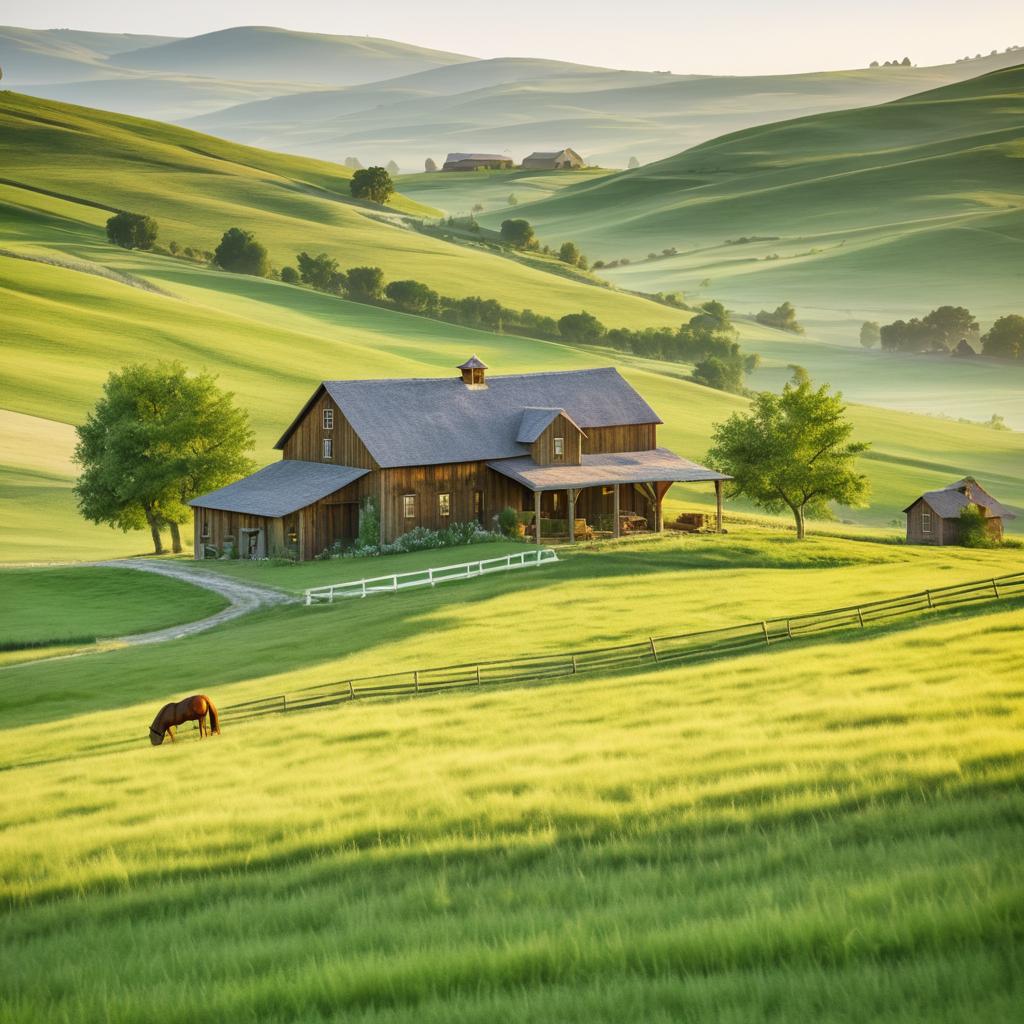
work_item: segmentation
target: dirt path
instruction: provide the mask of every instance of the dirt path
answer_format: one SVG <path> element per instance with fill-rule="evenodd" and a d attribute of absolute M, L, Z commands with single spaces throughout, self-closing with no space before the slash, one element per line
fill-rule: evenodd
<path fill-rule="evenodd" d="M 154 573 L 175 578 L 220 594 L 230 602 L 229 606 L 220 612 L 206 618 L 150 632 L 117 637 L 115 642 L 133 645 L 156 643 L 180 638 L 199 633 L 263 607 L 297 602 L 298 598 L 279 590 L 262 585 L 246 583 L 209 571 L 187 569 L 176 563 L 142 559 L 118 559 L 94 564 Z"/>

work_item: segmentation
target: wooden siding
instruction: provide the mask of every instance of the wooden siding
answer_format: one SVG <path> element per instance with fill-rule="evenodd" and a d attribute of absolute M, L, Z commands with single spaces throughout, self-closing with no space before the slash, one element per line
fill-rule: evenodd
<path fill-rule="evenodd" d="M 377 464 L 362 441 L 353 429 L 336 404 L 327 393 L 323 392 L 303 417 L 285 443 L 283 453 L 285 459 L 319 462 L 376 470 Z M 323 441 L 326 437 L 333 441 L 333 453 L 330 459 L 323 458 Z M 323 416 L 325 408 L 333 412 L 333 428 L 325 430 L 323 426 Z"/>
<path fill-rule="evenodd" d="M 493 517 L 509 506 L 521 511 L 529 493 L 519 484 L 489 469 L 483 461 L 440 465 L 386 469 L 374 474 L 380 505 L 382 542 L 388 543 L 417 526 L 438 530 L 454 522 L 468 522 L 474 520 L 474 492 L 482 491 L 482 507 L 479 518 L 484 528 L 490 528 Z M 415 495 L 415 514 L 408 518 L 404 515 L 403 500 L 404 495 Z M 450 494 L 450 515 L 440 516 L 438 494 Z"/>
<path fill-rule="evenodd" d="M 606 427 L 589 427 L 585 429 L 585 436 L 582 450 L 584 454 L 603 454 L 607 453 L 654 450 L 657 446 L 656 434 L 657 424 L 635 424 L 626 426 Z"/>
<path fill-rule="evenodd" d="M 907 542 L 915 544 L 936 545 L 941 545 L 952 542 L 945 539 L 944 522 L 923 498 L 913 504 L 907 513 Z M 927 533 L 924 528 L 924 515 L 930 516 L 930 528 Z"/>
<path fill-rule="evenodd" d="M 531 446 L 531 456 L 538 465 L 579 465 L 581 461 L 583 435 L 577 426 L 560 413 Z M 560 456 L 555 453 L 554 440 L 557 436 L 562 438 L 564 451 Z"/>

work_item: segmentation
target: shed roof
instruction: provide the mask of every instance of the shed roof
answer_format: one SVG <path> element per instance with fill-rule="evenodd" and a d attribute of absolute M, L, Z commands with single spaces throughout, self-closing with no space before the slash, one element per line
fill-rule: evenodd
<path fill-rule="evenodd" d="M 985 491 L 977 481 L 970 477 L 966 477 L 943 488 L 926 492 L 902 511 L 909 512 L 920 500 L 925 500 L 933 511 L 942 519 L 958 518 L 962 510 L 970 503 L 982 508 L 988 518 L 1017 518 L 1014 514 Z"/>
<path fill-rule="evenodd" d="M 473 354 L 471 357 L 457 367 L 457 369 L 488 369 L 487 365 L 481 361 L 477 355 Z"/>
<path fill-rule="evenodd" d="M 344 466 L 293 460 L 283 460 L 272 464 L 236 482 L 192 500 L 190 506 L 275 518 L 282 517 L 311 504 L 346 486 L 366 474 L 369 470 Z"/>
<path fill-rule="evenodd" d="M 502 459 L 529 454 L 519 438 L 525 408 L 561 409 L 582 430 L 592 427 L 661 423 L 656 413 L 614 368 L 609 368 L 497 376 L 489 376 L 486 387 L 469 387 L 459 378 L 324 381 L 276 445 L 280 449 L 323 389 L 335 402 L 379 466 L 386 468 Z"/>
<path fill-rule="evenodd" d="M 445 163 L 449 163 L 458 162 L 466 160 L 511 160 L 509 156 L 498 154 L 476 153 L 449 153 L 446 158 Z"/>
<path fill-rule="evenodd" d="M 490 468 L 535 491 L 545 491 L 626 483 L 665 482 L 693 482 L 727 480 L 731 477 L 682 458 L 665 448 L 658 448 L 648 451 L 583 455 L 581 465 L 557 465 L 539 466 L 529 456 L 488 462 Z"/>

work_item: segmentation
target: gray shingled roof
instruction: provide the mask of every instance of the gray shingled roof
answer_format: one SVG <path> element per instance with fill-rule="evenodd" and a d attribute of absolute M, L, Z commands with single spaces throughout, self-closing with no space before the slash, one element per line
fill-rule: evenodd
<path fill-rule="evenodd" d="M 446 158 L 445 163 L 449 163 L 458 162 L 466 160 L 510 160 L 511 158 L 507 156 L 498 154 L 474 153 L 449 153 Z"/>
<path fill-rule="evenodd" d="M 294 460 L 283 460 L 272 464 L 241 480 L 192 500 L 191 506 L 276 518 L 284 516 L 309 505 L 348 485 L 368 473 L 366 469 Z"/>
<path fill-rule="evenodd" d="M 468 387 L 459 377 L 416 379 L 325 381 L 323 385 L 380 466 L 386 468 L 501 459 L 529 454 L 518 438 L 525 408 L 561 409 L 584 431 L 591 427 L 661 423 L 656 413 L 613 367 L 588 370 L 490 376 L 486 386 Z M 281 448 L 302 414 L 276 445 Z"/>
<path fill-rule="evenodd" d="M 488 369 L 487 365 L 482 362 L 476 354 L 474 354 L 468 359 L 457 367 L 459 369 Z"/>
<path fill-rule="evenodd" d="M 731 477 L 682 458 L 663 447 L 648 451 L 583 455 L 581 465 L 538 466 L 529 456 L 488 462 L 490 468 L 522 484 L 531 490 L 544 491 L 605 485 L 653 482 L 696 482 L 732 479 Z"/>
<path fill-rule="evenodd" d="M 560 415 L 565 415 L 569 422 L 580 429 L 568 415 L 560 408 L 531 408 L 523 409 L 522 418 L 516 440 L 524 444 L 532 444 L 549 425 Z M 579 431 L 586 436 L 584 431 Z"/>
<path fill-rule="evenodd" d="M 949 485 L 945 488 L 927 492 L 905 509 L 905 513 L 910 511 L 918 501 L 925 500 L 934 512 L 943 519 L 958 518 L 962 510 L 969 504 L 977 505 L 985 511 L 989 518 L 1016 518 L 1015 514 L 1011 512 L 985 491 L 977 481 L 968 477 Z M 970 491 L 970 498 L 962 491 L 966 486 Z"/>

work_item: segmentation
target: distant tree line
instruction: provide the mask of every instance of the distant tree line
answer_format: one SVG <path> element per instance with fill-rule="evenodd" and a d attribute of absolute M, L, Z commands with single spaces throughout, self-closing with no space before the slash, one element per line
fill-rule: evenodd
<path fill-rule="evenodd" d="M 887 60 L 880 64 L 879 61 L 875 60 L 870 63 L 869 67 L 873 68 L 884 67 L 911 67 L 912 65 L 909 57 L 905 57 L 900 60 Z"/>
<path fill-rule="evenodd" d="M 860 329 L 860 345 L 869 349 L 877 345 L 889 352 L 977 354 L 976 344 L 980 344 L 982 356 L 1012 359 L 1024 359 L 1024 315 L 1010 314 L 998 318 L 987 333 L 982 336 L 977 320 L 966 307 L 940 306 L 921 318 L 901 319 L 885 325 L 865 320 Z M 964 350 L 962 342 L 970 346 L 971 352 Z"/>

